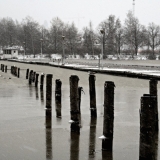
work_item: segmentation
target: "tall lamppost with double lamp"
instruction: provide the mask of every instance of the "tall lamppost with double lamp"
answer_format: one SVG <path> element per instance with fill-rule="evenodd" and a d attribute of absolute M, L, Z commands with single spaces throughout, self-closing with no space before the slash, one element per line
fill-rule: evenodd
<path fill-rule="evenodd" d="M 62 35 L 62 46 L 63 50 L 62 59 L 62 65 L 64 65 L 65 52 L 65 46 L 64 41 L 65 37 L 66 36 Z"/>
<path fill-rule="evenodd" d="M 23 59 L 23 61 L 26 53 L 26 44 L 27 43 L 23 42 L 24 48 Z"/>
<path fill-rule="evenodd" d="M 100 33 L 102 34 L 102 41 L 101 48 L 102 60 L 103 60 L 103 55 L 104 57 L 103 53 L 104 55 L 103 51 L 104 53 L 104 43 L 105 33 L 105 29 L 103 28 L 104 29 L 100 29 Z M 99 69 L 100 67 L 100 60 L 99 61 Z M 103 62 L 102 63 L 102 70 L 103 68 Z M 100 56 L 98 57 L 100 58 Z"/>
<path fill-rule="evenodd" d="M 40 39 L 41 43 L 41 59 L 43 55 L 43 39 L 42 38 Z"/>

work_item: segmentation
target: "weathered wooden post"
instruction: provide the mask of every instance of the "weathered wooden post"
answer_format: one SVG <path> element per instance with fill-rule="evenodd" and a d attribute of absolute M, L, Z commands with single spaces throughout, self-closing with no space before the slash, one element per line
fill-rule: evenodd
<path fill-rule="evenodd" d="M 35 87 L 39 86 L 38 85 L 38 79 L 39 75 L 40 74 L 36 73 L 35 78 Z"/>
<path fill-rule="evenodd" d="M 151 79 L 149 83 L 150 96 L 151 95 L 152 95 L 156 97 L 156 103 L 155 110 L 156 114 L 155 112 L 156 116 L 155 114 L 156 118 L 156 122 L 155 124 L 156 126 L 155 127 L 156 131 L 159 131 L 159 125 L 158 110 L 158 102 L 157 87 L 158 81 L 154 79 Z"/>
<path fill-rule="evenodd" d="M 103 129 L 103 134 L 104 138 L 102 140 L 102 150 L 105 150 L 112 151 L 113 140 L 113 136 L 114 120 L 114 89 L 115 87 L 114 82 L 108 81 L 106 81 L 104 85 L 104 112 Z"/>
<path fill-rule="evenodd" d="M 81 113 L 81 107 L 80 109 L 81 103 L 81 92 L 83 91 L 83 87 L 78 87 L 78 105 L 79 113 Z"/>
<path fill-rule="evenodd" d="M 46 159 L 52 159 L 52 105 L 51 107 L 52 103 L 52 79 L 53 75 L 52 74 L 48 74 L 46 77 L 46 111 L 45 115 L 46 114 L 45 118 L 46 130 Z M 44 101 L 43 94 L 43 87 L 41 90 L 41 99 L 42 103 Z"/>
<path fill-rule="evenodd" d="M 26 79 L 28 79 L 29 69 L 27 69 L 26 72 Z"/>
<path fill-rule="evenodd" d="M 96 94 L 95 85 L 95 81 L 96 79 L 94 74 L 90 74 L 89 77 L 89 87 L 90 99 L 90 103 L 91 117 L 97 117 L 97 113 L 96 102 Z"/>
<path fill-rule="evenodd" d="M 20 75 L 20 68 L 18 68 L 18 72 L 17 76 L 19 79 Z"/>
<path fill-rule="evenodd" d="M 32 82 L 35 82 L 36 76 L 36 72 L 33 72 L 33 75 Z"/>
<path fill-rule="evenodd" d="M 44 78 L 44 74 L 42 72 L 40 80 L 40 90 L 43 90 Z"/>
<path fill-rule="evenodd" d="M 14 70 L 15 70 L 14 75 L 17 76 L 17 67 L 15 65 Z"/>
<path fill-rule="evenodd" d="M 45 91 L 41 90 L 40 91 L 41 103 L 44 104 L 44 92 Z"/>
<path fill-rule="evenodd" d="M 7 64 L 5 67 L 5 71 L 7 74 Z"/>
<path fill-rule="evenodd" d="M 5 72 L 5 65 L 3 65 L 3 72 Z"/>
<path fill-rule="evenodd" d="M 79 133 L 80 132 L 79 119 L 79 112 L 77 98 L 78 100 L 78 83 L 79 79 L 77 75 L 71 75 L 70 80 L 70 106 L 71 112 L 70 110 L 71 116 L 71 132 L 75 132 Z"/>
<path fill-rule="evenodd" d="M 51 118 L 52 116 L 52 79 L 53 75 L 51 74 L 47 74 L 46 77 L 46 117 Z"/>
<path fill-rule="evenodd" d="M 4 64 L 2 64 L 2 72 L 4 72 Z"/>
<path fill-rule="evenodd" d="M 13 65 L 12 67 L 12 72 L 13 76 L 15 71 L 13 70 L 15 69 Z"/>
<path fill-rule="evenodd" d="M 32 84 L 33 70 L 31 70 L 29 76 L 29 84 Z"/>
<path fill-rule="evenodd" d="M 56 111 L 56 116 L 59 118 L 61 118 L 61 89 L 62 83 L 60 79 L 56 79 L 55 84 L 55 97 Z"/>
<path fill-rule="evenodd" d="M 140 137 L 139 160 L 155 160 L 155 146 L 156 148 L 155 141 L 155 132 L 156 134 L 155 125 L 155 112 L 156 100 L 156 96 L 149 95 L 145 94 L 142 98 L 141 96 L 141 101 L 140 118 Z"/>

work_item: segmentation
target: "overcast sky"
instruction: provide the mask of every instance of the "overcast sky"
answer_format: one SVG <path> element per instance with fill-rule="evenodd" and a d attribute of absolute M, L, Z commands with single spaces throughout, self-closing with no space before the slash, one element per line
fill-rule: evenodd
<path fill-rule="evenodd" d="M 76 26 L 81 30 L 84 26 L 88 26 L 88 25 L 91 20 L 95 29 L 98 25 L 98 24 L 107 18 L 111 14 L 117 16 L 115 17 L 120 19 L 123 24 L 125 19 L 128 11 L 133 9 L 133 0 L 0 0 L 0 18 L 6 17 L 10 17 L 14 20 L 18 20 L 20 22 L 27 16 L 31 16 L 35 20 L 41 24 L 50 27 L 50 22 L 54 17 L 58 17 L 64 22 L 70 23 L 74 21 Z M 154 22 L 155 24 L 160 25 L 160 0 L 135 0 L 135 16 L 139 19 L 141 24 L 143 24 L 147 26 L 150 22 Z"/>

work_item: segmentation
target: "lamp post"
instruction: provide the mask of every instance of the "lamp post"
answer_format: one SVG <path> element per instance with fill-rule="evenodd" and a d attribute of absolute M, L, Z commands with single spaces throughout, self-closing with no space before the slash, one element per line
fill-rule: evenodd
<path fill-rule="evenodd" d="M 103 52 L 104 46 L 104 41 L 105 33 L 105 29 L 101 29 L 100 32 L 102 35 L 102 42 L 101 49 L 102 59 L 103 61 L 103 56 L 104 52 L 103 54 L 104 50 Z M 103 62 L 102 64 L 102 69 L 103 67 Z M 100 63 L 100 62 L 99 61 L 99 63 Z M 100 65 L 99 66 L 100 68 Z"/>
<path fill-rule="evenodd" d="M 65 47 L 64 42 L 65 36 L 62 35 L 62 46 L 63 50 L 62 59 L 62 66 L 64 63 L 65 51 Z"/>
<path fill-rule="evenodd" d="M 23 59 L 24 61 L 24 58 L 26 50 L 26 45 L 25 44 L 27 43 L 23 42 L 24 46 L 24 48 Z"/>
<path fill-rule="evenodd" d="M 41 43 L 41 57 L 42 59 L 43 51 L 43 39 L 42 38 L 40 39 Z"/>

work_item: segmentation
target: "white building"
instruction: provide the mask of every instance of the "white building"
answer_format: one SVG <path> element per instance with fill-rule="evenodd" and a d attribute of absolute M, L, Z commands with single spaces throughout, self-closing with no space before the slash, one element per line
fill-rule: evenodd
<path fill-rule="evenodd" d="M 3 48 L 3 58 L 5 59 L 18 58 L 18 51 L 20 49 L 14 46 L 12 47 L 7 47 Z"/>

